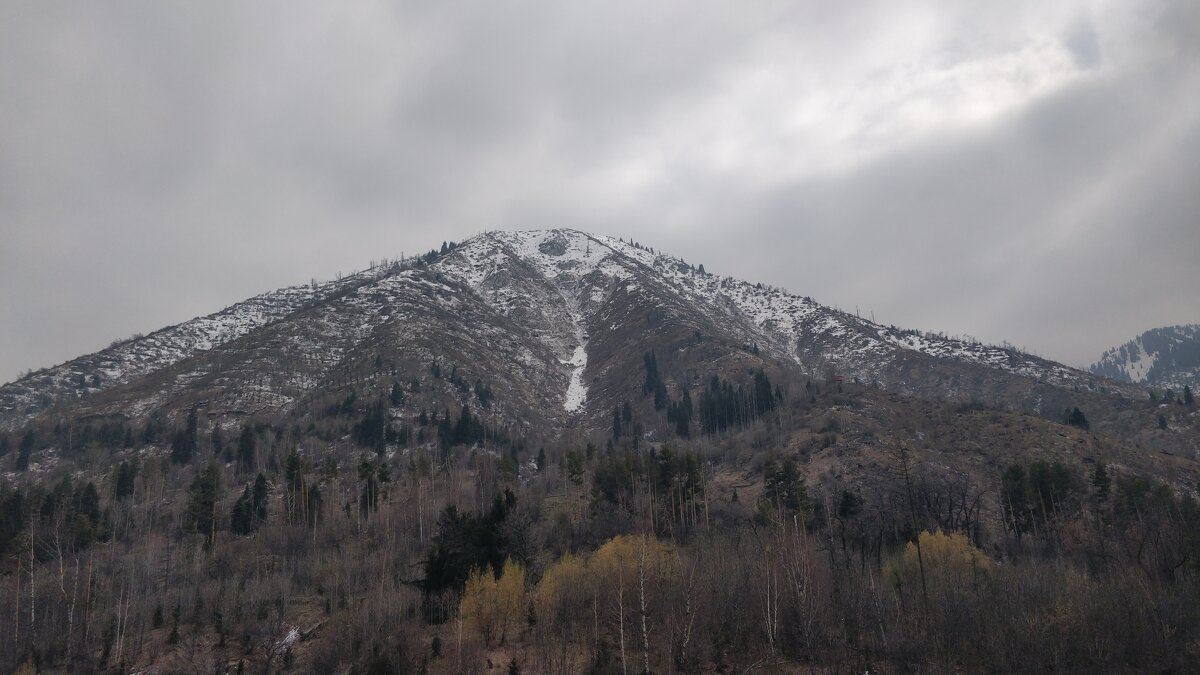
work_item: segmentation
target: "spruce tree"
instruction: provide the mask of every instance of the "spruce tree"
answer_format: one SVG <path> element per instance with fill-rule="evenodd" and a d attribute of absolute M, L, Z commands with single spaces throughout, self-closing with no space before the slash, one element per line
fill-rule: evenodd
<path fill-rule="evenodd" d="M 210 462 L 204 470 L 197 474 L 189 488 L 189 500 L 186 514 L 185 527 L 187 531 L 204 535 L 206 546 L 210 546 L 216 527 L 216 518 L 215 507 L 219 500 L 220 482 L 220 470 L 215 462 Z"/>

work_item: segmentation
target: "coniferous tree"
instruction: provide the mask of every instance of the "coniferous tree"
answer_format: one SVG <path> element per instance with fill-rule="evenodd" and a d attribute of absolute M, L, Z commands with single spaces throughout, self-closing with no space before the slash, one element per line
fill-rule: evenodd
<path fill-rule="evenodd" d="M 1191 408 L 1194 404 L 1194 396 L 1192 391 L 1189 385 L 1185 385 L 1183 392 L 1183 400 L 1184 404 Z"/>
<path fill-rule="evenodd" d="M 690 394 L 687 389 L 684 389 L 679 403 L 675 410 L 676 434 L 684 439 L 690 437 L 690 427 L 693 410 Z"/>
<path fill-rule="evenodd" d="M 380 475 L 383 471 L 382 467 L 378 467 L 365 457 L 361 461 L 359 467 L 359 478 L 364 482 L 360 496 L 360 510 L 363 516 L 377 511 L 380 499 L 381 483 Z"/>
<path fill-rule="evenodd" d="M 216 515 L 216 505 L 219 500 L 220 484 L 220 470 L 215 462 L 209 462 L 205 469 L 197 474 L 189 488 L 189 498 L 185 524 L 187 532 L 202 534 L 205 539 L 206 546 L 210 546 L 217 526 Z"/>
<path fill-rule="evenodd" d="M 307 480 L 305 474 L 305 465 L 297 450 L 293 448 L 285 461 L 285 479 L 286 483 L 284 499 L 290 522 L 304 523 L 310 526 L 315 525 L 320 515 L 321 507 L 321 496 L 317 482 Z"/>
<path fill-rule="evenodd" d="M 764 499 L 771 505 L 790 513 L 808 512 L 810 508 L 806 487 L 799 472 L 798 466 L 794 458 L 788 457 L 779 463 L 769 462 L 764 468 Z"/>
<path fill-rule="evenodd" d="M 4 488 L 0 485 L 0 556 L 4 556 L 17 546 L 18 538 L 24 530 L 30 519 L 29 506 L 27 498 L 24 492 L 18 489 L 6 494 Z"/>
<path fill-rule="evenodd" d="M 1024 468 L 1018 464 L 1011 464 L 1002 475 L 1001 484 L 1001 507 L 1005 517 L 1006 526 L 1020 537 L 1031 525 Z"/>
<path fill-rule="evenodd" d="M 256 522 L 260 524 L 267 519 L 268 511 L 269 486 L 266 478 L 263 473 L 259 473 L 254 483 L 252 493 L 252 502 L 253 512 Z"/>
<path fill-rule="evenodd" d="M 188 414 L 184 429 L 177 431 L 172 439 L 171 452 L 171 458 L 174 463 L 185 464 L 190 462 L 197 446 L 197 417 L 195 407 Z"/>
<path fill-rule="evenodd" d="M 116 470 L 114 480 L 114 499 L 120 501 L 134 494 L 137 465 L 126 460 L 120 463 Z"/>
<path fill-rule="evenodd" d="M 210 442 L 212 449 L 212 453 L 214 457 L 221 457 L 225 451 L 225 444 L 223 434 L 219 424 L 214 424 L 212 429 Z"/>
<path fill-rule="evenodd" d="M 468 444 L 474 442 L 474 424 L 468 405 L 464 404 L 462 407 L 460 416 L 454 430 L 454 444 Z"/>
<path fill-rule="evenodd" d="M 16 471 L 23 472 L 28 469 L 31 456 L 36 440 L 35 432 L 31 429 L 24 434 L 18 446 L 18 452 L 16 460 Z"/>
<path fill-rule="evenodd" d="M 369 407 L 366 414 L 355 427 L 355 440 L 360 446 L 369 448 L 382 452 L 386 446 L 388 423 L 388 409 L 386 401 L 381 398 Z"/>
<path fill-rule="evenodd" d="M 1086 430 L 1091 427 L 1084 413 L 1077 407 L 1074 408 L 1066 410 L 1064 414 L 1064 423 L 1069 425 L 1078 427 Z"/>
<path fill-rule="evenodd" d="M 254 467 L 256 459 L 256 438 L 253 430 L 250 424 L 245 424 L 242 429 L 238 443 L 238 463 L 241 468 L 248 470 Z"/>
<path fill-rule="evenodd" d="M 1103 462 L 1097 462 L 1093 471 L 1091 482 L 1096 499 L 1100 501 L 1107 500 L 1110 488 L 1110 480 L 1105 466 Z"/>
<path fill-rule="evenodd" d="M 250 486 L 246 485 L 233 506 L 230 518 L 230 530 L 234 533 L 240 535 L 247 535 L 254 531 L 255 527 Z"/>

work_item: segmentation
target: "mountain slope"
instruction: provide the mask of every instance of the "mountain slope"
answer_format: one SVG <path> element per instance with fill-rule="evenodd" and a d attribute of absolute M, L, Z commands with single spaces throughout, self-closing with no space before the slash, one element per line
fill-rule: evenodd
<path fill-rule="evenodd" d="M 1185 386 L 1196 389 L 1200 382 L 1200 323 L 1165 327 L 1149 330 L 1123 345 L 1107 350 L 1098 361 L 1089 367 L 1089 372 L 1119 381 L 1142 384 L 1179 391 Z"/>
<path fill-rule="evenodd" d="M 558 432 L 585 420 L 596 425 L 640 383 L 643 352 L 668 353 L 674 389 L 703 385 L 711 374 L 760 367 L 807 377 L 838 376 L 928 398 L 975 401 L 1058 416 L 1064 392 L 1141 398 L 1141 390 L 1012 350 L 879 325 L 785 292 L 703 272 L 683 261 L 622 240 L 567 230 L 484 233 L 439 255 L 380 266 L 336 282 L 283 289 L 28 376 L 0 388 L 0 428 L 14 429 L 57 405 L 57 415 L 137 417 L 159 411 L 171 417 L 202 402 L 210 416 L 297 413 L 328 393 L 376 381 L 413 380 L 437 362 L 456 373 L 456 387 L 441 384 L 410 399 L 409 416 L 422 406 L 435 410 L 473 400 L 462 382 L 494 388 L 500 395 L 492 413 L 499 421 Z"/>

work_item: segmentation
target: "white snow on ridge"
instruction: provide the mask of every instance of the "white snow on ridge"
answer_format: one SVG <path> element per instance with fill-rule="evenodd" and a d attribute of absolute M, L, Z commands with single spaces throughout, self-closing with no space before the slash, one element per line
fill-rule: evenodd
<path fill-rule="evenodd" d="M 397 269 L 394 265 L 381 265 L 359 273 L 323 283 L 288 287 L 259 295 L 214 313 L 159 330 L 151 334 L 122 342 L 105 349 L 32 374 L 19 380 L 0 386 L 0 415 L 8 417 L 4 422 L 12 424 L 43 409 L 48 402 L 60 397 L 79 397 L 86 391 L 102 390 L 170 366 L 198 353 L 216 348 L 302 309 L 310 303 L 321 301 L 349 288 L 385 277 Z M 101 385 L 81 389 L 74 383 L 81 374 L 90 380 L 92 375 L 101 375 Z"/>
<path fill-rule="evenodd" d="M 99 374 L 100 389 L 138 378 L 240 338 L 312 306 L 299 320 L 314 330 L 290 346 L 306 358 L 330 365 L 370 336 L 383 320 L 382 308 L 404 312 L 406 293 L 416 292 L 454 313 L 470 292 L 459 294 L 465 285 L 494 310 L 528 328 L 550 359 L 549 367 L 567 413 L 581 412 L 587 403 L 588 326 L 618 289 L 636 302 L 658 303 L 681 310 L 681 319 L 715 326 L 723 339 L 753 345 L 776 358 L 808 368 L 833 367 L 848 376 L 875 379 L 905 351 L 986 366 L 1061 385 L 1092 386 L 1085 373 L 1016 351 L 937 335 L 882 326 L 782 290 L 706 273 L 678 259 L 616 238 L 562 230 L 487 232 L 462 243 L 427 267 L 380 266 L 336 281 L 285 288 L 257 296 L 210 315 L 192 320 L 37 373 L 0 388 L 0 425 L 40 412 L 55 401 L 76 398 L 95 390 L 91 377 Z M 1137 362 L 1120 364 L 1133 381 L 1144 379 L 1156 358 L 1144 352 Z"/>
<path fill-rule="evenodd" d="M 913 351 L 936 357 L 983 365 L 1059 384 L 1075 384 L 1086 375 L 1073 369 L 1009 349 L 941 336 L 889 328 L 821 305 L 808 298 L 724 276 L 702 273 L 683 261 L 609 236 L 596 236 L 569 230 L 492 232 L 465 243 L 463 257 L 470 261 L 463 280 L 478 288 L 486 277 L 508 264 L 510 257 L 529 264 L 568 295 L 572 295 L 585 277 L 597 272 L 615 283 L 636 284 L 634 278 L 641 270 L 662 281 L 715 320 L 747 341 L 789 360 L 799 363 L 798 345 L 819 341 L 830 359 L 850 368 L 855 363 L 872 368 L 898 349 Z M 604 298 L 603 290 L 593 285 L 588 301 L 595 303 Z"/>

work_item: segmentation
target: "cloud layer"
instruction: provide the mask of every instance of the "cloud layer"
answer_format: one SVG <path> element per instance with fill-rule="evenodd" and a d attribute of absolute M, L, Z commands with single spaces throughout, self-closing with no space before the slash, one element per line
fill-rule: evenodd
<path fill-rule="evenodd" d="M 1200 241 L 1200 9 L 1191 1 L 974 3 L 804 3 L 628 2 L 402 3 L 234 2 L 185 5 L 148 1 L 109 4 L 16 2 L 0 7 L 0 381 L 104 346 L 108 341 L 213 311 L 261 291 L 336 274 L 488 229 L 568 226 L 636 239 L 727 274 L 771 283 L 890 323 L 1012 343 L 1078 366 L 1151 326 L 1200 321 L 1195 278 Z"/>

